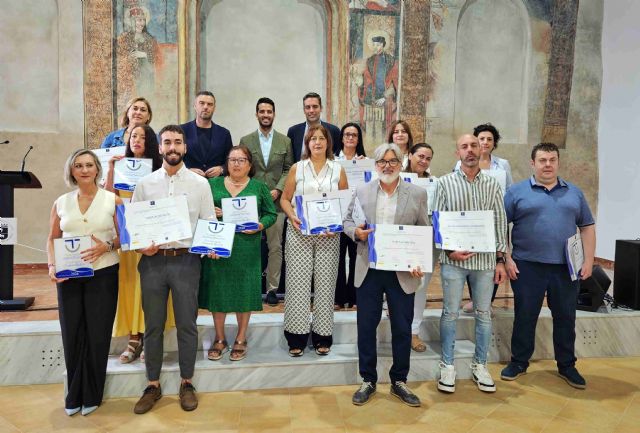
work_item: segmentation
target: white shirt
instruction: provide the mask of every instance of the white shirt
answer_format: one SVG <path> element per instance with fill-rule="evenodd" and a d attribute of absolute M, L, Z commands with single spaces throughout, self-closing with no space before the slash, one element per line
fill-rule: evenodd
<path fill-rule="evenodd" d="M 141 179 L 136 186 L 131 202 L 154 200 L 182 195 L 186 195 L 192 232 L 194 231 L 198 219 L 216 220 L 213 199 L 211 189 L 207 180 L 191 171 L 183 164 L 175 175 L 169 176 L 164 166 Z M 191 244 L 191 238 L 166 244 L 163 248 L 189 248 Z"/>
<path fill-rule="evenodd" d="M 310 159 L 304 159 L 296 163 L 296 186 L 295 195 L 311 194 L 321 192 L 335 191 L 339 189 L 340 174 L 343 169 L 339 163 L 328 159 L 325 164 L 318 174 L 316 174 Z"/>
<path fill-rule="evenodd" d="M 376 224 L 394 224 L 397 205 L 398 197 L 398 190 L 399 184 L 404 181 L 400 178 L 398 183 L 392 194 L 388 195 L 382 188 L 379 180 L 378 187 L 376 205 Z"/>

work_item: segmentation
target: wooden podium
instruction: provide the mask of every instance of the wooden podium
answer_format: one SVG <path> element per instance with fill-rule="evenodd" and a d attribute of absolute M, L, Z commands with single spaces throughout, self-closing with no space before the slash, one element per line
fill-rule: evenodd
<path fill-rule="evenodd" d="M 0 245 L 0 311 L 13 310 L 24 310 L 31 306 L 34 300 L 34 297 L 26 297 L 13 298 L 13 258 L 14 250 L 13 245 Z M 27 188 L 38 189 L 42 188 L 41 183 L 33 173 L 22 171 L 0 171 L 0 217 L 11 218 L 14 216 L 14 188 Z"/>

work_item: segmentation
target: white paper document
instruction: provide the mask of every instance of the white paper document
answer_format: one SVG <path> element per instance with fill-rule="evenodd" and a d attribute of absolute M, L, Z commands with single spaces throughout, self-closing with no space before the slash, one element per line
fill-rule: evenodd
<path fill-rule="evenodd" d="M 134 191 L 136 185 L 139 181 L 141 179 L 152 172 L 152 160 L 148 158 L 124 158 L 115 162 L 114 169 L 114 189 L 128 191 Z"/>
<path fill-rule="evenodd" d="M 580 233 L 577 234 L 568 238 L 565 247 L 565 253 L 570 276 L 572 281 L 577 281 L 580 277 L 580 273 L 581 269 L 584 264 L 584 254 L 582 241 Z"/>
<path fill-rule="evenodd" d="M 235 224 L 231 223 L 225 223 L 217 221 L 212 221 L 199 219 L 193 237 L 192 245 L 189 251 L 196 254 L 207 254 L 214 251 L 219 257 L 227 258 L 231 256 L 234 238 L 236 229 Z"/>
<path fill-rule="evenodd" d="M 117 216 L 119 228 L 121 247 L 124 251 L 145 248 L 154 243 L 158 245 L 191 238 L 192 232 L 186 196 L 181 194 L 179 196 L 147 201 L 135 202 L 117 206 Z"/>
<path fill-rule="evenodd" d="M 343 231 L 343 222 L 348 211 L 348 207 L 352 198 L 352 193 L 349 189 L 296 196 L 294 200 L 295 204 L 296 214 L 301 221 L 301 232 L 308 235 L 314 235 L 329 231 L 334 233 Z"/>
<path fill-rule="evenodd" d="M 493 211 L 464 211 L 458 212 L 440 211 L 434 211 L 432 218 L 435 235 L 435 243 L 444 250 L 479 252 L 496 252 L 496 241 Z"/>
<path fill-rule="evenodd" d="M 492 177 L 497 180 L 500 186 L 503 193 L 503 195 L 506 190 L 506 171 L 502 169 L 493 169 L 489 170 L 482 170 L 483 173 L 488 175 Z"/>
<path fill-rule="evenodd" d="M 406 182 L 411 183 L 419 178 L 417 173 L 404 172 L 400 172 L 399 175 L 400 178 Z"/>
<path fill-rule="evenodd" d="M 427 192 L 428 204 L 427 202 L 428 210 L 428 215 L 432 215 L 433 208 L 435 201 L 436 192 L 437 184 L 437 178 L 432 176 L 428 178 L 419 178 L 411 179 L 410 182 L 425 189 Z"/>
<path fill-rule="evenodd" d="M 354 159 L 350 160 L 343 160 L 337 161 L 344 169 L 346 174 L 349 188 L 353 191 L 359 186 L 365 184 L 365 172 L 371 172 L 375 170 L 375 161 L 372 159 Z"/>
<path fill-rule="evenodd" d="M 259 220 L 256 196 L 245 196 L 247 197 L 224 198 L 221 200 L 222 210 L 222 218 L 225 223 L 234 223 L 236 232 L 241 232 L 247 230 L 259 230 Z"/>
<path fill-rule="evenodd" d="M 98 158 L 101 164 L 102 168 L 102 176 L 99 182 L 100 185 L 104 185 L 106 181 L 107 176 L 109 167 L 109 162 L 113 156 L 124 156 L 126 151 L 126 146 L 117 146 L 117 147 L 94 149 L 92 151 Z"/>
<path fill-rule="evenodd" d="M 400 271 L 410 271 L 419 267 L 422 272 L 433 272 L 433 266 L 433 232 L 431 226 L 394 225 L 387 224 L 376 224 L 369 227 L 375 230 L 369 234 L 368 243 L 370 268 L 381 270 Z"/>
<path fill-rule="evenodd" d="M 92 247 L 93 242 L 90 236 L 77 236 L 79 237 L 59 238 L 54 240 L 55 268 L 55 276 L 58 278 L 72 278 L 89 277 L 94 275 L 93 265 L 85 261 L 81 258 L 81 252 L 86 250 Z"/>

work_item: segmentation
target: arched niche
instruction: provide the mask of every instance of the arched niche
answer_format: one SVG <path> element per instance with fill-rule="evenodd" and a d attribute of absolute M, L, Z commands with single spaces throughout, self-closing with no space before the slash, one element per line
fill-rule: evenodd
<path fill-rule="evenodd" d="M 454 128 L 456 136 L 471 131 L 474 126 L 482 123 L 491 122 L 499 128 L 504 142 L 523 143 L 527 142 L 528 120 L 528 108 L 529 70 L 531 43 L 531 33 L 528 13 L 522 0 L 468 0 L 463 7 L 458 20 L 456 49 L 455 80 Z"/>
<path fill-rule="evenodd" d="M 344 97 L 337 91 L 343 79 L 340 68 L 344 61 L 345 40 L 346 7 L 338 1 L 312 0 L 281 0 L 277 2 L 256 2 L 252 0 L 205 0 L 197 2 L 194 16 L 195 50 L 194 56 L 195 70 L 191 75 L 193 85 L 189 86 L 190 100 L 198 90 L 207 89 L 216 93 L 217 108 L 214 120 L 230 129 L 236 143 L 242 135 L 256 129 L 255 102 L 261 96 L 271 97 L 276 103 L 276 130 L 285 131 L 290 125 L 303 121 L 302 95 L 314 90 L 322 95 L 324 108 L 323 119 L 334 120 L 341 117 L 339 100 Z M 192 113 L 189 101 L 188 110 Z"/>

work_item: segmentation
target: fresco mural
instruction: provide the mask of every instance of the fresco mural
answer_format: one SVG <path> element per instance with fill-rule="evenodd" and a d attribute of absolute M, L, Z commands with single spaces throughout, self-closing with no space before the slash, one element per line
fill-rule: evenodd
<path fill-rule="evenodd" d="M 116 0 L 114 10 L 114 79 L 115 103 L 114 112 L 120 114 L 128 100 L 137 96 L 143 96 L 149 100 L 154 112 L 153 118 L 155 126 L 177 120 L 176 90 L 178 83 L 177 52 L 177 19 L 176 0 Z"/>

